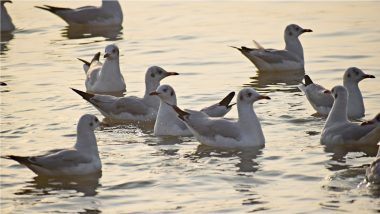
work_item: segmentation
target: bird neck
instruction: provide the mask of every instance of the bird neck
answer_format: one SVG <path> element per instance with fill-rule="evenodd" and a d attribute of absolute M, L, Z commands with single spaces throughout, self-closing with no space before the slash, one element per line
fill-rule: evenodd
<path fill-rule="evenodd" d="M 326 125 L 324 126 L 330 126 L 337 123 L 343 123 L 348 122 L 347 111 L 347 97 L 338 97 L 338 98 L 334 100 L 333 106 L 330 112 L 326 121 Z"/>
<path fill-rule="evenodd" d="M 285 36 L 285 41 L 286 45 L 285 49 L 290 52 L 293 53 L 303 61 L 304 60 L 304 56 L 303 49 L 302 45 L 298 37 L 294 38 L 295 37 L 289 37 Z"/>
<path fill-rule="evenodd" d="M 149 95 L 149 94 L 157 89 L 160 85 L 160 83 L 158 82 L 148 82 L 146 79 L 145 84 L 145 89 L 144 100 L 146 100 L 148 104 L 157 108 L 158 111 L 158 109 L 160 104 L 160 100 L 157 96 L 153 96 Z"/>
<path fill-rule="evenodd" d="M 264 141 L 264 137 L 261 126 L 260 122 L 257 117 L 253 108 L 253 107 L 252 103 L 243 103 L 239 102 L 237 103 L 238 113 L 239 118 L 238 121 L 240 127 L 243 131 L 252 135 L 253 133 L 257 143 L 259 141 Z"/>
<path fill-rule="evenodd" d="M 363 98 L 357 82 L 354 82 L 344 81 L 344 87 L 347 89 L 348 93 L 348 112 L 352 112 L 350 110 L 351 107 L 354 108 L 364 111 L 364 107 Z"/>
<path fill-rule="evenodd" d="M 123 78 L 121 74 L 119 62 L 119 59 L 106 59 L 103 65 L 101 70 L 100 75 L 102 79 L 112 79 L 116 78 L 118 80 L 122 78 Z M 116 74 L 118 75 L 115 75 Z"/>
<path fill-rule="evenodd" d="M 98 154 L 98 149 L 96 139 L 96 135 L 95 137 L 94 131 L 88 131 L 90 130 L 85 131 L 81 130 L 77 130 L 77 139 L 76 143 L 74 147 L 77 151 L 86 151 L 86 152 L 90 151 L 90 153 L 97 154 Z"/>

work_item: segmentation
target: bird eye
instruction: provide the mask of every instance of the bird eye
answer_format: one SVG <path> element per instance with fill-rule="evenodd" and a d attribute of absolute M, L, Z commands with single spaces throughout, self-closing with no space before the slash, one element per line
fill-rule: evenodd
<path fill-rule="evenodd" d="M 166 88 L 162 90 L 164 91 L 162 92 L 165 92 L 166 94 L 167 90 Z"/>
<path fill-rule="evenodd" d="M 292 36 L 293 34 L 290 30 L 288 33 L 289 36 Z"/>
<path fill-rule="evenodd" d="M 359 75 L 359 74 L 358 70 L 354 70 L 355 75 Z"/>
<path fill-rule="evenodd" d="M 251 97 L 252 95 L 252 93 L 250 92 L 246 94 L 248 95 L 246 96 Z"/>
<path fill-rule="evenodd" d="M 95 120 L 94 118 L 95 122 L 99 122 L 99 121 L 96 117 Z"/>
<path fill-rule="evenodd" d="M 347 77 L 350 78 L 352 76 L 349 74 L 347 74 Z"/>
<path fill-rule="evenodd" d="M 162 74 L 162 70 L 159 70 L 158 73 L 159 74 L 161 75 Z"/>
<path fill-rule="evenodd" d="M 92 127 L 93 125 L 92 121 L 89 125 Z"/>
<path fill-rule="evenodd" d="M 116 53 L 116 49 L 113 49 L 112 52 L 115 53 Z"/>
<path fill-rule="evenodd" d="M 334 95 L 335 99 L 338 97 L 338 94 L 336 94 Z"/>
<path fill-rule="evenodd" d="M 301 29 L 298 27 L 296 27 L 295 30 L 298 31 Z"/>
<path fill-rule="evenodd" d="M 154 78 L 155 76 L 155 74 L 153 73 L 151 73 L 151 77 Z"/>

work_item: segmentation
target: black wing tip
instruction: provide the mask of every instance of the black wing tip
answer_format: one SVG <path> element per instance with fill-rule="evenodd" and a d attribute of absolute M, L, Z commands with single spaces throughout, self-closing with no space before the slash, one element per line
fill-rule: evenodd
<path fill-rule="evenodd" d="M 95 61 L 99 61 L 100 59 L 101 52 L 97 52 L 94 56 L 92 60 L 91 59 L 91 63 Z"/>
<path fill-rule="evenodd" d="M 71 88 L 72 90 L 78 94 L 84 99 L 90 102 L 90 99 L 96 95 L 89 93 L 82 91 L 79 90 L 74 88 Z"/>
<path fill-rule="evenodd" d="M 23 164 L 30 163 L 29 158 L 29 157 L 18 156 L 12 155 L 8 155 L 6 156 L 2 156 L 2 158 L 9 159 L 19 162 L 21 164 Z"/>
<path fill-rule="evenodd" d="M 310 75 L 305 75 L 304 78 L 305 82 L 305 86 L 307 86 L 311 84 L 313 84 L 313 82 L 309 76 Z"/>
<path fill-rule="evenodd" d="M 172 107 L 178 115 L 179 118 L 184 121 L 185 120 L 184 117 L 188 115 L 189 115 L 189 113 L 182 110 L 177 106 L 175 105 L 171 105 Z"/>
<path fill-rule="evenodd" d="M 228 108 L 231 101 L 235 95 L 235 92 L 230 92 L 228 95 L 219 102 L 219 105 L 226 106 Z"/>
<path fill-rule="evenodd" d="M 57 11 L 62 10 L 71 10 L 68 8 L 64 8 L 51 6 L 47 5 L 42 5 L 44 6 L 35 6 L 33 7 L 41 9 L 54 13 Z"/>
<path fill-rule="evenodd" d="M 82 62 L 88 66 L 92 65 L 91 64 L 91 63 L 83 59 L 79 58 L 77 58 L 78 60 Z"/>

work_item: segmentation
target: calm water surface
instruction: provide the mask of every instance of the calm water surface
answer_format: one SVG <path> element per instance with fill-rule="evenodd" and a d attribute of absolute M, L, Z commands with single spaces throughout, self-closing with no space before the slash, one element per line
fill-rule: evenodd
<path fill-rule="evenodd" d="M 342 83 L 341 76 L 347 67 L 356 66 L 378 78 L 365 80 L 360 84 L 365 100 L 367 118 L 372 118 L 380 109 L 380 45 L 380 2 L 359 3 L 349 2 L 324 3 L 198 2 L 155 1 L 149 2 L 122 1 L 125 18 L 123 29 L 77 31 L 68 28 L 62 20 L 32 6 L 46 4 L 70 7 L 86 5 L 90 2 L 78 1 L 65 2 L 61 1 L 17 1 L 6 5 L 18 29 L 12 35 L 2 35 L 1 50 L 1 80 L 9 84 L 1 89 L 1 155 L 10 154 L 26 155 L 39 154 L 48 149 L 70 147 L 75 140 L 76 122 L 82 114 L 91 113 L 103 118 L 95 109 L 68 88 L 85 89 L 82 65 L 76 58 L 91 59 L 94 53 L 101 51 L 110 43 L 116 43 L 121 51 L 121 68 L 127 83 L 128 95 L 142 95 L 144 74 L 149 65 L 158 65 L 182 75 L 165 79 L 163 83 L 170 84 L 176 89 L 180 106 L 198 109 L 217 101 L 230 91 L 237 91 L 246 86 L 252 86 L 262 93 L 271 96 L 272 100 L 259 102 L 254 105 L 262 124 L 267 146 L 261 150 L 227 151 L 200 146 L 194 138 L 162 138 L 153 136 L 151 127 L 139 127 L 129 124 L 106 127 L 96 132 L 103 168 L 102 178 L 70 181 L 41 179 L 25 168 L 12 161 L 1 159 L 1 213 L 130 213 L 175 213 L 220 212 L 239 213 L 250 212 L 299 213 L 344 212 L 363 213 L 380 212 L 380 191 L 375 187 L 357 187 L 363 179 L 366 165 L 373 160 L 372 156 L 359 152 L 347 154 L 343 151 L 328 152 L 318 141 L 325 119 L 313 115 L 314 111 L 297 87 L 297 78 L 274 77 L 257 73 L 253 65 L 229 45 L 253 45 L 252 38 L 258 41 L 265 47 L 280 48 L 284 47 L 283 30 L 288 23 L 296 23 L 315 32 L 300 36 L 305 50 L 306 71 L 317 82 L 329 87 Z M 227 117 L 237 118 L 237 112 L 234 108 Z"/>

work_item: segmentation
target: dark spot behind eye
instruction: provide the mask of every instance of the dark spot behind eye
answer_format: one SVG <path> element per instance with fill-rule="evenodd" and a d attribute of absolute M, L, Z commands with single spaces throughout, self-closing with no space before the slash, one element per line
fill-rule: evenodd
<path fill-rule="evenodd" d="M 155 75 L 154 73 L 153 73 L 151 73 L 151 77 L 153 77 L 154 79 Z"/>
<path fill-rule="evenodd" d="M 288 33 L 289 36 L 292 36 L 293 34 L 290 30 Z"/>
<path fill-rule="evenodd" d="M 89 125 L 92 127 L 93 125 L 92 121 Z"/>
<path fill-rule="evenodd" d="M 174 95 L 174 91 L 172 91 L 171 94 L 172 97 Z"/>
<path fill-rule="evenodd" d="M 162 92 L 165 92 L 166 94 L 167 90 L 166 88 L 162 90 L 164 91 Z"/>
<path fill-rule="evenodd" d="M 338 94 L 336 94 L 334 95 L 335 99 L 338 97 Z"/>
<path fill-rule="evenodd" d="M 355 75 L 359 75 L 359 72 L 356 70 L 354 70 Z"/>
<path fill-rule="evenodd" d="M 350 78 L 352 76 L 349 74 L 347 74 L 347 77 Z"/>
<path fill-rule="evenodd" d="M 246 94 L 248 95 L 246 96 L 251 97 L 252 95 L 252 93 L 250 92 Z"/>
<path fill-rule="evenodd" d="M 112 52 L 115 53 L 116 52 L 116 48 L 115 50 L 114 48 Z"/>
<path fill-rule="evenodd" d="M 96 118 L 95 117 L 95 122 L 99 122 L 100 121 Z"/>

